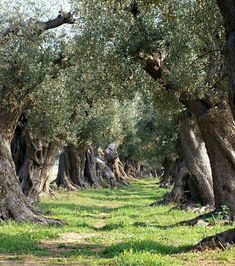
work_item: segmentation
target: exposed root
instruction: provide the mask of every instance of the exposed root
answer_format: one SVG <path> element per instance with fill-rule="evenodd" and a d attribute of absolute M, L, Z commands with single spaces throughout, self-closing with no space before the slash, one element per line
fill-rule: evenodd
<path fill-rule="evenodd" d="M 54 219 L 46 217 L 40 215 L 36 215 L 32 214 L 33 215 L 26 215 L 28 216 L 22 215 L 18 215 L 20 216 L 15 217 L 15 220 L 19 222 L 29 222 L 41 224 L 53 226 L 62 226 L 66 224 L 66 222 L 62 220 L 56 219 Z"/>
<path fill-rule="evenodd" d="M 212 210 L 212 208 L 211 206 L 207 206 L 209 207 L 204 210 L 207 211 L 209 210 L 210 212 L 197 216 L 197 217 L 190 220 L 180 222 L 179 225 L 186 225 L 193 226 L 205 222 L 203 223 L 207 223 L 209 225 L 213 225 L 220 221 L 221 222 L 223 222 L 223 224 L 231 224 L 231 220 L 225 215 L 224 217 L 221 213 L 220 210 Z M 205 207 L 207 207 L 206 205 Z M 211 210 L 213 211 L 210 211 Z"/>
<path fill-rule="evenodd" d="M 162 200 L 156 201 L 150 204 L 149 206 L 155 207 L 160 205 L 164 205 L 167 204 L 165 200 L 164 199 Z"/>
<path fill-rule="evenodd" d="M 197 250 L 202 251 L 208 249 L 212 249 L 219 248 L 224 250 L 230 247 L 235 244 L 235 229 L 231 229 L 225 232 L 208 237 L 199 242 L 197 245 L 192 248 L 192 250 Z"/>
<path fill-rule="evenodd" d="M 57 219 L 53 219 L 45 217 L 39 216 L 40 217 L 36 217 L 35 220 L 34 218 L 32 222 L 38 223 L 46 225 L 55 226 L 62 226 L 66 224 L 66 222 L 62 220 Z"/>

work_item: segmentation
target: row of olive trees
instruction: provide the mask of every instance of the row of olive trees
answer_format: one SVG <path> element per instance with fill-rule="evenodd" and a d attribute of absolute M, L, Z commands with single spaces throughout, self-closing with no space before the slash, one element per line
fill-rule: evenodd
<path fill-rule="evenodd" d="M 65 23 L 74 24 L 74 19 L 70 13 L 61 12 L 56 19 L 42 23 L 36 19 L 24 24 L 18 17 L 14 24 L 9 22 L 2 26 L 1 43 L 1 57 L 2 65 L 0 71 L 1 84 L 0 131 L 0 184 L 0 219 L 12 218 L 20 221 L 27 220 L 48 223 L 59 223 L 61 222 L 44 218 L 23 194 L 21 186 L 29 198 L 36 198 L 43 191 L 47 191 L 47 170 L 54 160 L 57 149 L 68 145 L 78 151 L 86 151 L 94 139 L 99 141 L 113 131 L 112 126 L 107 128 L 108 121 L 113 122 L 111 114 L 116 101 L 122 102 L 126 99 L 132 99 L 137 93 L 143 98 L 146 92 L 151 96 L 153 106 L 166 112 L 168 117 L 178 116 L 179 135 L 176 149 L 179 157 L 177 161 L 178 179 L 170 197 L 166 201 L 179 201 L 183 195 L 182 186 L 186 179 L 191 191 L 196 190 L 203 204 L 215 205 L 217 209 L 224 205 L 228 207 L 231 219 L 234 219 L 235 212 L 234 203 L 234 121 L 229 105 L 233 107 L 233 92 L 227 98 L 228 87 L 233 91 L 233 74 L 230 83 L 228 77 L 233 70 L 233 7 L 232 1 L 218 2 L 223 15 L 230 11 L 226 18 L 226 39 L 219 11 L 214 1 L 201 2 L 175 1 L 152 1 L 152 6 L 142 1 L 109 1 L 105 4 L 94 1 L 81 1 L 78 6 L 78 12 L 86 19 L 75 27 L 75 33 L 58 40 L 55 34 L 44 34 L 48 29 L 58 27 Z M 234 241 L 234 230 L 222 235 L 217 243 Z M 227 44 L 229 53 L 224 53 L 225 40 Z M 16 168 L 13 160 L 11 150 L 11 142 Z M 139 120 L 139 128 L 145 126 Z M 109 118 L 102 119 L 105 112 Z M 149 123 L 147 129 L 154 125 Z M 225 54 L 229 60 L 225 62 Z M 141 140 L 141 132 L 137 135 Z"/>
<path fill-rule="evenodd" d="M 71 188 L 84 187 L 88 185 L 102 185 L 96 173 L 92 144 L 98 146 L 102 144 L 106 145 L 115 139 L 122 141 L 123 134 L 122 122 L 119 115 L 122 111 L 121 103 L 126 98 L 130 99 L 136 94 L 136 82 L 130 78 L 131 72 L 127 76 L 123 71 L 126 66 L 125 62 L 119 62 L 114 52 L 109 50 L 106 42 L 99 46 L 97 40 L 101 39 L 101 34 L 94 38 L 90 30 L 89 19 L 81 24 L 77 23 L 74 27 L 76 34 L 72 34 L 67 26 L 68 34 L 64 36 L 62 32 L 48 30 L 60 27 L 65 24 L 76 24 L 72 14 L 61 11 L 56 18 L 45 22 L 40 21 L 36 18 L 21 22 L 19 14 L 8 18 L 5 13 L 5 23 L 1 24 L 1 50 L 0 89 L 1 102 L 0 113 L 0 178 L 1 182 L 0 211 L 0 219 L 5 220 L 10 218 L 20 221 L 28 221 L 60 224 L 61 221 L 44 218 L 32 204 L 43 194 L 49 192 L 49 171 L 54 162 L 59 149 L 65 150 L 61 156 L 57 184 Z M 124 171 L 119 160 L 116 157 L 112 165 L 102 167 L 103 174 L 108 178 L 112 177 L 116 183 L 122 183 L 126 184 Z M 109 147 L 109 153 L 113 150 Z M 128 89 L 129 97 L 126 93 Z"/>
<path fill-rule="evenodd" d="M 233 92 L 234 88 L 234 14 L 235 4 L 231 1 L 158 1 L 124 1 L 109 1 L 107 6 L 102 3 L 97 4 L 92 1 L 84 2 L 85 9 L 90 11 L 87 17 L 87 22 L 91 29 L 95 46 L 104 45 L 104 49 L 115 50 L 120 63 L 124 62 L 126 66 L 123 70 L 123 75 L 127 74 L 138 83 L 139 78 L 148 73 L 153 82 L 146 78 L 145 84 L 152 96 L 153 104 L 159 108 L 166 110 L 170 114 L 178 114 L 179 134 L 177 145 L 178 158 L 177 163 L 178 179 L 170 196 L 166 201 L 180 201 L 185 192 L 181 190 L 186 182 L 195 197 L 200 199 L 203 204 L 215 206 L 217 210 L 227 205 L 230 220 L 234 220 L 235 212 L 234 170 L 234 153 L 235 145 L 234 140 L 235 126 L 233 114 L 234 110 Z M 219 246 L 234 242 L 234 229 L 204 241 L 200 245 L 210 244 Z M 225 21 L 224 29 L 221 12 Z"/>

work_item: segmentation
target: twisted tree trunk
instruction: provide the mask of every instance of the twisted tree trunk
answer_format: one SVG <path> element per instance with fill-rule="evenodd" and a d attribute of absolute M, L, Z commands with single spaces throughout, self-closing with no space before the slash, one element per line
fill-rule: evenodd
<path fill-rule="evenodd" d="M 59 167 L 56 182 L 57 186 L 59 187 L 61 186 L 68 189 L 69 190 L 75 190 L 80 188 L 84 188 L 88 186 L 88 182 L 86 181 L 84 176 L 85 162 L 85 157 L 87 146 L 80 146 L 80 148 L 78 148 L 73 145 L 68 145 L 60 156 L 59 163 Z"/>
<path fill-rule="evenodd" d="M 97 169 L 96 164 L 97 162 L 94 150 L 90 145 L 86 151 L 85 158 L 85 164 L 84 175 L 86 179 L 91 186 L 99 186 L 101 185 L 101 181 L 97 175 Z"/>
<path fill-rule="evenodd" d="M 197 200 L 203 204 L 203 205 L 207 205 L 214 206 L 214 198 L 213 187 L 212 174 L 210 162 L 207 152 L 206 146 L 197 123 L 193 123 L 187 116 L 182 119 L 181 123 L 180 132 L 180 140 L 183 154 L 185 159 L 186 165 L 192 178 L 190 179 L 193 184 L 191 191 L 193 191 L 193 186 L 197 190 L 199 195 Z"/>
<path fill-rule="evenodd" d="M 24 194 L 28 197 L 31 202 L 39 201 L 40 197 L 45 194 L 49 194 L 49 174 L 55 160 L 57 152 L 57 145 L 54 143 L 46 143 L 34 137 L 30 131 L 23 132 L 21 127 L 18 126 L 15 131 L 14 137 L 11 146 L 13 157 L 16 167 L 16 172 L 20 179 L 21 184 Z"/>
<path fill-rule="evenodd" d="M 232 219 L 235 220 L 235 180 L 234 151 L 235 147 L 234 138 L 235 100 L 235 2 L 232 0 L 216 0 L 225 22 L 227 57 L 228 68 L 230 71 L 229 102 L 231 109 L 227 107 L 225 113 L 223 111 L 218 114 L 218 120 L 211 114 L 202 119 L 201 120 L 201 125 L 202 131 L 209 145 L 212 145 L 211 149 L 208 148 L 208 152 L 211 160 L 212 166 L 214 185 L 216 204 L 217 208 L 223 204 L 227 205 L 230 210 Z M 202 240 L 196 247 L 198 249 L 213 248 L 217 247 L 224 248 L 231 244 L 235 244 L 235 229 L 232 229 L 225 232 Z M 210 135 L 215 133 L 215 141 L 210 140 Z M 203 125 L 203 120 L 209 122 L 207 126 Z M 215 159 L 212 154 L 214 150 L 215 154 Z M 227 130 L 232 130 L 229 132 L 225 131 Z M 216 165 L 212 165 L 214 161 Z M 215 122 L 215 128 L 213 125 Z M 205 131 L 209 130 L 209 132 Z"/>
<path fill-rule="evenodd" d="M 37 210 L 33 208 L 23 193 L 20 184 L 19 179 L 16 174 L 15 166 L 14 162 L 12 158 L 11 149 L 11 141 L 13 137 L 14 131 L 17 125 L 19 119 L 21 115 L 21 108 L 15 104 L 16 105 L 12 104 L 7 110 L 0 107 L 0 193 L 0 219 L 5 220 L 9 219 L 13 219 L 17 221 L 29 221 L 42 223 L 49 224 L 62 224 L 62 222 L 58 220 L 49 219 L 44 217 L 39 214 Z"/>
<path fill-rule="evenodd" d="M 123 164 L 121 162 L 118 155 L 116 143 L 112 143 L 108 145 L 108 146 L 105 150 L 104 155 L 104 159 L 107 165 L 112 171 L 113 172 L 117 183 L 125 185 L 128 185 L 129 183 L 127 179 L 128 179 L 128 177 L 124 170 Z"/>
<path fill-rule="evenodd" d="M 17 100 L 15 96 L 22 88 L 23 84 L 21 80 L 17 80 L 15 85 L 13 83 L 11 88 L 5 88 L 4 84 L 0 84 L 6 89 L 1 90 L 1 99 L 0 114 L 0 193 L 0 219 L 5 220 L 11 218 L 18 221 L 29 221 L 47 224 L 62 224 L 62 222 L 58 220 L 49 219 L 42 216 L 37 210 L 32 207 L 22 191 L 19 180 L 16 174 L 16 170 L 11 151 L 11 142 L 13 138 L 16 127 L 22 114 L 22 103 Z M 38 32 L 35 27 L 29 29 L 31 33 L 30 37 L 40 34 L 45 30 L 59 26 L 65 23 L 74 23 L 74 19 L 72 19 L 72 15 L 64 14 L 60 14 L 51 25 L 50 21 L 43 23 L 44 26 Z M 14 27 L 10 28 L 5 32 L 0 35 L 0 38 L 4 39 L 7 35 L 18 33 L 21 27 L 25 27 L 22 25 L 19 27 Z M 4 100 L 7 104 L 3 104 Z M 27 36 L 29 37 L 28 31 Z"/>
<path fill-rule="evenodd" d="M 200 128 L 205 141 L 211 164 L 213 176 L 213 181 L 215 198 L 215 202 L 216 208 L 220 208 L 221 206 L 225 205 L 229 208 L 232 220 L 235 220 L 235 152 L 234 154 L 235 146 L 235 123 L 233 119 L 232 114 L 228 106 L 221 110 L 215 115 L 210 113 L 198 119 Z"/>
<path fill-rule="evenodd" d="M 139 162 L 129 158 L 122 158 L 122 159 L 124 163 L 124 170 L 127 176 L 130 177 L 134 178 L 136 179 L 141 177 L 141 175 L 140 166 L 141 166 Z"/>
<path fill-rule="evenodd" d="M 189 117 L 185 116 L 181 118 L 181 123 L 179 133 L 179 138 L 177 150 L 179 157 L 176 161 L 174 169 L 174 185 L 172 190 L 166 197 L 163 201 L 163 203 L 174 203 L 178 205 L 186 204 L 195 202 L 200 203 L 209 207 L 214 207 L 214 201 L 213 184 L 210 163 L 206 148 L 199 129 L 198 124 L 191 121 Z M 156 203 L 152 205 L 156 205 Z"/>
<path fill-rule="evenodd" d="M 213 184 L 215 200 L 215 205 L 218 210 L 222 205 L 226 205 L 229 208 L 231 219 L 235 221 L 235 152 L 234 154 L 235 146 L 235 123 L 230 108 L 227 104 L 220 104 L 217 108 L 217 110 L 213 112 L 212 106 L 206 101 L 202 99 L 196 101 L 186 97 L 185 96 L 184 102 L 191 112 L 196 115 L 198 123 L 203 139 L 205 142 L 211 165 L 213 180 Z"/>

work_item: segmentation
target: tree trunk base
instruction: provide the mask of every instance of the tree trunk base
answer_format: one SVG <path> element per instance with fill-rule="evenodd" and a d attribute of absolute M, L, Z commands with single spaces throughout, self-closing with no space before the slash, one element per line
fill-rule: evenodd
<path fill-rule="evenodd" d="M 31 206 L 26 206 L 28 205 L 22 202 L 20 203 L 19 203 L 21 211 L 19 212 L 14 212 L 14 209 L 12 212 L 10 208 L 1 208 L 0 211 L 0 220 L 3 222 L 8 220 L 13 219 L 18 222 L 29 222 L 42 224 L 46 225 L 50 225 L 61 226 L 67 223 L 59 219 L 54 219 L 46 217 L 42 215 L 43 212 L 39 209 L 35 208 Z"/>

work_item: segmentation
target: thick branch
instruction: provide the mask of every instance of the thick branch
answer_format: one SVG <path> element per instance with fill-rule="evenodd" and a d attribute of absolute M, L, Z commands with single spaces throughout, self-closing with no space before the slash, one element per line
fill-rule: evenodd
<path fill-rule="evenodd" d="M 59 15 L 55 18 L 51 20 L 44 22 L 40 21 L 36 21 L 33 25 L 30 22 L 28 26 L 26 23 L 22 23 L 19 25 L 13 26 L 9 28 L 2 33 L 0 35 L 1 38 L 4 38 L 12 34 L 16 35 L 20 33 L 21 30 L 25 30 L 23 31 L 28 34 L 31 30 L 32 35 L 36 34 L 39 35 L 43 33 L 45 31 L 51 29 L 56 28 L 64 24 L 73 24 L 75 23 L 75 19 L 73 18 L 73 14 L 69 12 L 68 13 L 62 12 L 64 11 L 59 11 Z M 29 28 L 29 30 L 26 29 Z"/>
<path fill-rule="evenodd" d="M 58 16 L 54 19 L 50 20 L 46 22 L 40 22 L 44 25 L 44 29 L 47 30 L 55 28 L 60 26 L 64 24 L 73 24 L 75 23 L 75 19 L 73 18 L 73 14 L 69 12 L 67 13 L 60 11 Z"/>

